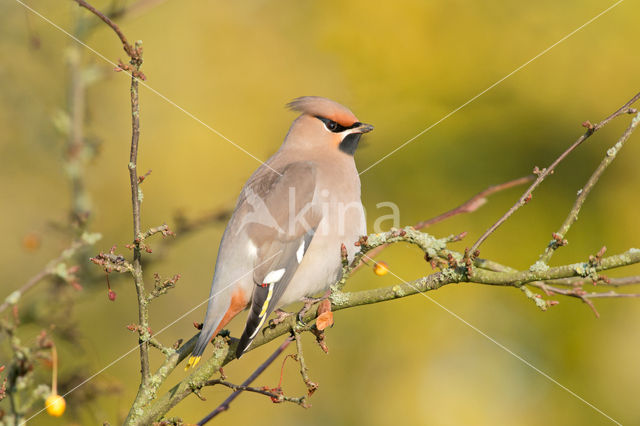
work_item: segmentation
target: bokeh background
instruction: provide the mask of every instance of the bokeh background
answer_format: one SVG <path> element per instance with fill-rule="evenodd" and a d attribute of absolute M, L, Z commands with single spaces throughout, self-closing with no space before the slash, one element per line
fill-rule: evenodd
<path fill-rule="evenodd" d="M 167 1 L 118 20 L 130 40 L 144 40 L 144 68 L 149 85 L 259 158 L 266 159 L 278 148 L 294 116 L 283 104 L 300 95 L 325 95 L 349 106 L 361 120 L 377 126 L 355 156 L 359 169 L 365 168 L 614 3 L 601 0 L 517 2 L 492 0 L 370 2 L 364 1 Z M 609 420 L 422 296 L 339 312 L 327 336 L 330 354 L 326 355 L 305 335 L 306 356 L 312 379 L 321 384 L 308 411 L 294 405 L 274 405 L 262 395 L 243 394 L 219 420 L 235 424 L 377 425 L 400 424 L 519 424 L 526 425 L 609 424 Z M 526 175 L 536 166 L 544 167 L 582 133 L 582 120 L 600 121 L 633 96 L 639 88 L 640 62 L 636 47 L 638 4 L 627 0 L 361 176 L 369 224 L 389 209 L 376 209 L 377 202 L 394 201 L 401 209 L 401 225 L 408 225 L 450 209 L 487 186 Z M 104 234 L 95 250 L 107 250 L 116 243 L 122 252 L 132 233 L 127 167 L 130 132 L 129 79 L 94 54 L 76 46 L 70 38 L 12 0 L 2 0 L 0 9 L 0 217 L 2 281 L 0 295 L 3 299 L 67 245 L 71 237 L 54 224 L 66 223 L 72 194 L 62 158 L 66 141 L 57 129 L 69 89 L 69 55 L 77 55 L 88 76 L 85 134 L 99 145 L 99 153 L 87 166 L 85 179 L 91 211 L 89 229 Z M 542 313 L 517 290 L 464 284 L 438 290 L 428 295 L 623 424 L 640 424 L 637 396 L 640 389 L 640 299 L 597 300 L 600 320 L 578 300 L 554 297 L 562 303 Z M 177 210 L 190 217 L 233 206 L 237 193 L 259 163 L 150 91 L 142 87 L 139 171 L 154 170 L 144 184 L 143 227 L 172 224 Z M 124 326 L 137 320 L 133 283 L 111 276 L 118 300 L 108 301 L 104 279 L 86 283 L 84 290 L 73 294 L 73 309 L 43 285 L 23 300 L 23 311 L 45 304 L 64 314 L 79 330 L 73 345 L 52 333 L 60 348 L 61 378 L 95 373 L 135 345 L 135 337 Z M 534 195 L 533 201 L 509 220 L 483 246 L 482 255 L 524 270 L 533 263 L 569 210 L 575 195 L 629 121 L 620 118 L 581 146 Z M 593 192 L 553 264 L 582 261 L 606 244 L 611 255 L 639 245 L 638 208 L 640 142 L 635 134 Z M 151 327 L 159 330 L 207 297 L 223 223 L 176 241 L 146 272 L 183 275 L 177 288 L 151 306 Z M 137 390 L 139 361 L 135 351 L 92 380 L 93 398 L 68 398 L 69 408 L 62 420 L 39 415 L 31 424 L 121 423 Z M 511 205 L 522 192 L 517 188 L 491 197 L 490 203 L 473 214 L 456 217 L 429 230 L 439 236 L 468 231 L 468 246 Z M 398 245 L 381 255 L 396 274 L 408 280 L 430 272 L 417 249 Z M 71 33 L 80 19 L 94 19 L 69 1 L 31 0 L 27 3 Z M 205 402 L 191 396 L 169 413 L 195 423 L 230 393 L 226 388 L 204 389 Z M 100 25 L 86 36 L 86 42 L 110 60 L 126 57 L 112 31 Z M 240 383 L 275 347 L 273 342 L 225 368 L 229 380 Z M 193 322 L 203 320 L 202 306 L 157 337 L 167 344 L 194 335 Z M 351 290 L 393 285 L 398 279 L 362 270 L 347 286 Z M 283 385 L 286 393 L 295 397 L 305 391 L 295 365 L 286 364 Z M 27 342 L 49 325 L 24 318 L 20 336 Z M 278 361 L 255 384 L 276 386 L 280 373 Z M 162 391 L 185 376 L 178 368 Z M 238 334 L 244 321 L 238 317 L 229 329 Z M 40 244 L 25 246 L 25 236 L 35 236 Z M 6 340 L 2 339 L 0 357 L 8 356 Z M 626 268 L 617 275 L 638 273 L 639 268 Z M 39 373 L 46 384 L 49 372 L 43 367 Z"/>

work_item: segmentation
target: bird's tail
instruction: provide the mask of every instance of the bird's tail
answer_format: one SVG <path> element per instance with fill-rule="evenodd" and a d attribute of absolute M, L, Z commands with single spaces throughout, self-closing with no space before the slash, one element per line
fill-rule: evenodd
<path fill-rule="evenodd" d="M 201 359 L 202 355 L 208 344 L 213 336 L 213 332 L 216 331 L 214 327 L 207 328 L 203 327 L 200 334 L 193 351 L 185 367 L 185 371 L 192 367 L 198 364 Z"/>
<path fill-rule="evenodd" d="M 254 290 L 252 299 L 252 303 L 244 330 L 236 350 L 236 357 L 240 358 L 248 348 L 264 324 L 266 319 L 274 309 L 275 302 L 274 300 L 274 283 L 270 283 L 262 286 L 257 286 Z M 279 297 L 276 295 L 275 300 Z"/>

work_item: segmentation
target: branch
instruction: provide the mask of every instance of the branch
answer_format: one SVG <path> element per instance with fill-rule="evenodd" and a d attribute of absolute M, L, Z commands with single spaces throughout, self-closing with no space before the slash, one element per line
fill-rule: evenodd
<path fill-rule="evenodd" d="M 418 230 L 425 228 L 462 213 L 470 213 L 475 211 L 487 202 L 487 197 L 501 191 L 530 182 L 534 179 L 534 175 L 530 175 L 500 184 L 493 185 L 478 193 L 461 205 L 455 208 L 433 218 L 418 223 L 413 227 Z"/>
<path fill-rule="evenodd" d="M 587 132 L 580 137 L 568 148 L 547 168 L 542 170 L 538 170 L 538 177 L 513 206 L 477 240 L 470 249 L 470 252 L 474 252 L 486 239 L 491 234 L 521 207 L 530 201 L 532 193 L 555 169 L 557 165 L 561 162 L 573 151 L 588 138 L 618 116 L 629 113 L 636 113 L 637 111 L 631 107 L 640 97 L 640 92 L 633 97 L 633 98 L 604 120 L 594 126 L 588 121 L 582 124 L 587 128 Z"/>
<path fill-rule="evenodd" d="M 449 268 L 413 281 L 382 288 L 352 292 L 335 291 L 331 294 L 332 312 L 364 305 L 379 303 L 410 296 L 422 292 L 432 291 L 449 284 L 466 282 L 519 288 L 525 284 L 532 282 L 575 277 L 585 277 L 592 273 L 640 263 L 640 249 L 631 249 L 626 252 L 601 259 L 599 265 L 592 265 L 587 262 L 577 263 L 540 270 L 517 271 L 482 259 L 476 259 L 470 275 L 465 265 Z M 132 424 L 145 424 L 156 420 L 190 394 L 192 390 L 201 388 L 208 379 L 222 367 L 235 359 L 236 338 L 227 343 L 219 335 L 214 341 L 214 353 L 211 358 L 203 362 L 194 372 L 165 394 L 146 406 L 143 412 Z M 408 227 L 398 231 L 391 231 L 381 234 L 373 234 L 366 238 L 367 244 L 361 246 L 364 253 L 384 244 L 395 242 L 407 242 L 418 246 L 429 256 L 450 256 L 460 261 L 464 258 L 464 254 L 446 249 L 447 238 L 439 239 Z M 291 331 L 296 325 L 296 315 L 286 318 L 276 326 L 263 329 L 252 343 L 251 351 Z M 170 357 L 166 359 L 158 371 L 164 379 L 184 359 L 191 353 L 199 335 L 195 335 Z M 311 309 L 301 319 L 307 324 L 311 324 L 317 316 L 317 310 Z M 502 272 L 489 270 L 477 265 L 488 266 L 492 268 L 506 270 Z"/>
<path fill-rule="evenodd" d="M 301 406 L 307 408 L 306 402 L 307 398 L 306 396 L 296 398 L 294 397 L 288 397 L 283 394 L 277 389 L 273 390 L 266 387 L 259 388 L 234 384 L 220 379 L 216 379 L 214 380 L 210 380 L 205 383 L 205 386 L 213 386 L 220 385 L 225 386 L 236 391 L 238 390 L 256 393 L 270 397 L 274 403 L 287 402 L 291 402 Z"/>
<path fill-rule="evenodd" d="M 73 0 L 81 7 L 85 8 L 91 12 L 99 18 L 111 28 L 116 34 L 119 38 L 124 49 L 128 56 L 133 60 L 138 60 L 142 63 L 141 52 L 136 51 L 129 42 L 118 26 L 111 19 L 88 3 L 83 0 Z"/>
<path fill-rule="evenodd" d="M 139 340 L 141 371 L 142 378 L 138 393 L 145 393 L 145 388 L 150 378 L 149 357 L 149 340 L 151 336 L 149 332 L 148 309 L 148 300 L 145 290 L 141 260 L 141 241 L 146 237 L 141 233 L 140 216 L 141 204 L 143 196 L 139 186 L 140 182 L 137 173 L 137 161 L 140 131 L 139 84 L 139 78 L 145 78 L 140 71 L 142 63 L 142 44 L 138 40 L 133 47 L 119 28 L 112 20 L 83 0 L 74 0 L 78 5 L 87 9 L 108 25 L 116 34 L 119 38 L 125 51 L 129 57 L 131 67 L 125 67 L 131 71 L 131 81 L 130 96 L 132 129 L 130 153 L 128 166 L 131 190 L 133 225 L 133 269 L 132 274 L 136 290 L 138 304 L 140 333 Z"/>
<path fill-rule="evenodd" d="M 640 274 L 635 276 L 631 276 L 619 278 L 608 278 L 607 281 L 598 282 L 598 286 L 603 287 L 618 287 L 630 285 L 640 284 Z M 579 287 L 583 285 L 588 283 L 592 284 L 594 281 L 582 278 L 568 278 L 570 279 L 553 280 L 545 282 L 551 285 L 560 286 Z"/>
<path fill-rule="evenodd" d="M 539 261 L 547 264 L 558 247 L 566 244 L 566 240 L 563 240 L 570 228 L 577 219 L 582 206 L 593 188 L 607 168 L 613 161 L 640 122 L 640 112 L 632 120 L 622 136 L 618 140 L 614 146 L 607 150 L 604 158 L 582 189 L 578 191 L 578 194 L 573 206 L 565 220 L 559 229 L 555 234 L 553 239 L 546 248 L 544 253 L 540 256 Z"/>
<path fill-rule="evenodd" d="M 231 403 L 248 386 L 282 353 L 293 340 L 293 337 L 288 337 L 268 359 L 255 370 L 253 374 L 246 379 L 239 388 L 234 391 L 228 398 L 215 409 L 196 424 L 201 426 L 207 423 L 216 416 L 222 412 L 228 410 Z"/>

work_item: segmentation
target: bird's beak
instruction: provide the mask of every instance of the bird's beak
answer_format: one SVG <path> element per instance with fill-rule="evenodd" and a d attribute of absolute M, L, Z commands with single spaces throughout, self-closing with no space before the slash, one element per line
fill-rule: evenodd
<path fill-rule="evenodd" d="M 356 133 L 367 133 L 373 130 L 374 128 L 372 125 L 364 123 L 357 123 L 357 126 L 353 128 L 355 134 Z"/>

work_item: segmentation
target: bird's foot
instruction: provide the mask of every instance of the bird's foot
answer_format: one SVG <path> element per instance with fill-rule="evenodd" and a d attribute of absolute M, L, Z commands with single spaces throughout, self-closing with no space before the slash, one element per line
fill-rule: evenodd
<path fill-rule="evenodd" d="M 273 327 L 283 322 L 289 317 L 294 314 L 280 309 L 277 309 L 273 312 L 276 316 L 276 318 L 270 320 L 269 324 Z"/>
<path fill-rule="evenodd" d="M 302 326 L 306 326 L 306 324 L 303 320 L 303 319 L 306 314 L 314 304 L 321 301 L 324 297 L 317 298 L 309 297 L 305 297 L 301 300 L 304 302 L 304 305 L 297 315 L 298 324 Z"/>

